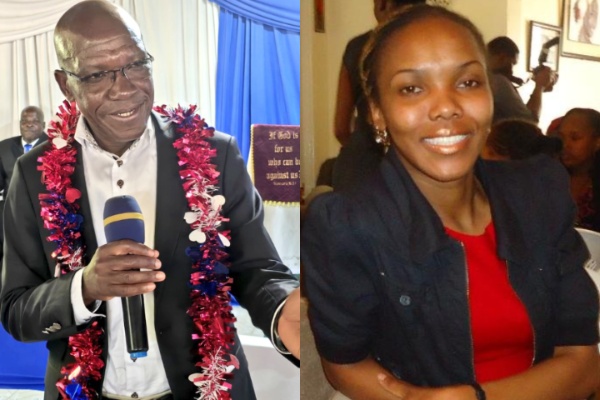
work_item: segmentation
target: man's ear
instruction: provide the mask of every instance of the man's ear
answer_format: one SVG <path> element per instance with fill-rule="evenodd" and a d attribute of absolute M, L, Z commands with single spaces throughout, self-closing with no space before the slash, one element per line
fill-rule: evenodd
<path fill-rule="evenodd" d="M 55 79 L 59 86 L 61 91 L 67 100 L 70 102 L 74 101 L 74 96 L 67 84 L 67 78 L 68 78 L 67 74 L 63 71 L 59 70 L 55 70 L 54 75 Z"/>

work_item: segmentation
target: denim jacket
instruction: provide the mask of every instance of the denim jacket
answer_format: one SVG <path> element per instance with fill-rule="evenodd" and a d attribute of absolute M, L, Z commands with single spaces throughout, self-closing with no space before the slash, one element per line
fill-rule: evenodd
<path fill-rule="evenodd" d="M 370 356 L 401 379 L 423 386 L 440 386 L 469 383 L 474 380 L 474 358 L 470 322 L 466 261 L 463 246 L 447 235 L 440 219 L 416 186 L 394 153 L 390 150 L 377 174 L 354 193 L 334 193 L 318 197 L 311 206 L 302 230 L 302 252 L 304 291 L 309 300 L 309 316 L 317 347 L 322 357 L 333 363 L 345 364 L 358 362 Z M 478 161 L 474 170 L 488 196 L 497 237 L 497 254 L 507 265 L 510 283 L 526 309 L 534 332 L 534 364 L 551 357 L 555 346 L 568 345 L 590 345 L 598 342 L 598 296 L 596 287 L 583 268 L 590 254 L 573 226 L 575 207 L 568 190 L 568 176 L 560 164 L 546 157 L 538 157 L 527 161 L 503 162 Z"/>

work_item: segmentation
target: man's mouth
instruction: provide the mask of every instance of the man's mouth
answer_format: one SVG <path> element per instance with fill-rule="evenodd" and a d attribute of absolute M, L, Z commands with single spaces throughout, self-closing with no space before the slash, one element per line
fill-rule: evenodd
<path fill-rule="evenodd" d="M 117 113 L 117 116 L 122 117 L 128 117 L 134 114 L 134 112 L 138 109 L 136 108 L 125 112 Z"/>

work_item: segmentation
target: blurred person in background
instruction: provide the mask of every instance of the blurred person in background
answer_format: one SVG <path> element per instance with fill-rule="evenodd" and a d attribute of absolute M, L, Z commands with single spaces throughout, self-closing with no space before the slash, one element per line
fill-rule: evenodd
<path fill-rule="evenodd" d="M 598 150 L 600 149 L 600 111 L 588 108 L 573 108 L 567 112 L 562 119 L 558 128 L 558 133 L 563 143 L 563 149 L 560 159 L 570 174 L 570 188 L 572 196 L 577 205 L 578 212 L 576 224 L 580 227 L 600 232 L 600 158 Z"/>
<path fill-rule="evenodd" d="M 490 82 L 494 100 L 494 123 L 504 119 L 525 119 L 537 123 L 540 117 L 542 106 L 542 96 L 545 91 L 551 91 L 558 77 L 548 66 L 541 66 L 536 68 L 532 78 L 536 84 L 528 100 L 525 104 L 516 88 L 525 84 L 522 79 L 514 76 L 513 68 L 518 62 L 520 52 L 516 43 L 506 36 L 501 36 L 492 40 L 487 44 L 488 60 L 491 71 Z"/>

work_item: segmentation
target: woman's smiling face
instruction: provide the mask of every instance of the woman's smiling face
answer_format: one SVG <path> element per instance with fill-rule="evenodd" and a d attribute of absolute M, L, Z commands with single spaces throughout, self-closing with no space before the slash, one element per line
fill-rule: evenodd
<path fill-rule="evenodd" d="M 446 182 L 458 180 L 469 175 L 475 162 L 483 147 L 491 124 L 493 109 L 492 93 L 489 87 L 485 54 L 468 28 L 438 15 L 419 19 L 390 34 L 381 48 L 374 63 L 376 99 L 371 101 L 371 107 L 374 126 L 379 129 L 387 129 L 401 161 L 415 180 Z"/>

